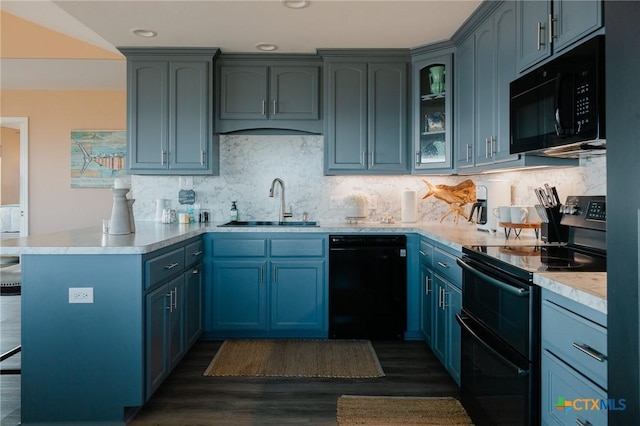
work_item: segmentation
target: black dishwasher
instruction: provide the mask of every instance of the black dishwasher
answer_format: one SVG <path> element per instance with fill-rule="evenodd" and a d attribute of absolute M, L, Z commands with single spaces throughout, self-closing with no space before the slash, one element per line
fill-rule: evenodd
<path fill-rule="evenodd" d="M 403 340 L 406 329 L 406 287 L 407 283 L 406 236 L 402 235 L 329 235 L 329 338 L 337 339 Z"/>

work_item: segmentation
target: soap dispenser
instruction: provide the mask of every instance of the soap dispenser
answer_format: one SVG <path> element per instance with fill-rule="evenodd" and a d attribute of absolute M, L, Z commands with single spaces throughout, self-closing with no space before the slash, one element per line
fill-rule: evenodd
<path fill-rule="evenodd" d="M 236 201 L 232 201 L 232 205 L 230 211 L 230 221 L 233 222 L 237 222 L 238 220 L 238 212 L 236 204 L 237 203 Z"/>

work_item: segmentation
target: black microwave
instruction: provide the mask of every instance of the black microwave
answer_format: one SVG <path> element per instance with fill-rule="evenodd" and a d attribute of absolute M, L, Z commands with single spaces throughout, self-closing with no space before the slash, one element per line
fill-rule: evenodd
<path fill-rule="evenodd" d="M 527 153 L 537 155 L 575 158 L 588 154 L 604 153 L 606 144 L 605 125 L 605 44 L 604 35 L 598 35 L 510 83 L 510 154 Z"/>

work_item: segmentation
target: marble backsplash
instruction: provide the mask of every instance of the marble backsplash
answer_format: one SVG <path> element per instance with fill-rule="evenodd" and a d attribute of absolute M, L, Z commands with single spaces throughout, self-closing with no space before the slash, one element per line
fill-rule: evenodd
<path fill-rule="evenodd" d="M 582 159 L 579 167 L 533 170 L 470 176 L 323 176 L 323 136 L 281 136 L 225 135 L 220 137 L 220 176 L 196 176 L 187 178 L 176 176 L 132 176 L 132 197 L 136 199 L 134 213 L 136 220 L 154 220 L 157 198 L 170 199 L 174 209 L 185 210 L 178 202 L 178 190 L 194 188 L 196 195 L 196 205 L 210 210 L 214 221 L 228 221 L 231 201 L 237 201 L 240 220 L 278 220 L 280 206 L 279 191 L 274 198 L 269 198 L 269 189 L 274 178 L 279 177 L 285 182 L 287 210 L 291 206 L 294 220 L 301 220 L 305 211 L 311 220 L 326 222 L 343 222 L 348 214 L 346 197 L 353 194 L 365 194 L 368 199 L 369 220 L 377 221 L 387 213 L 399 221 L 401 216 L 401 194 L 406 188 L 418 192 L 418 218 L 423 221 L 437 221 L 448 211 L 448 205 L 432 197 L 421 199 L 427 192 L 426 180 L 433 184 L 454 185 L 466 179 L 479 180 L 496 179 L 509 180 L 512 189 L 511 198 L 513 204 L 532 205 L 538 203 L 532 189 L 545 183 L 556 186 L 563 202 L 567 195 L 606 195 L 606 157 Z M 445 220 L 453 221 L 453 215 Z"/>

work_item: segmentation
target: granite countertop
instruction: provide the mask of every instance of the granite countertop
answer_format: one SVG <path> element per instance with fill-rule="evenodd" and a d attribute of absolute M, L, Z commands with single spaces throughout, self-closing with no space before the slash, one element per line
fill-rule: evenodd
<path fill-rule="evenodd" d="M 519 239 L 512 234 L 507 240 L 502 232 L 492 234 L 475 230 L 475 224 L 461 222 L 457 225 L 450 223 L 428 222 L 406 224 L 402 223 L 385 224 L 377 222 L 362 222 L 349 224 L 344 222 L 328 223 L 321 222 L 318 227 L 282 227 L 274 226 L 252 227 L 218 227 L 219 223 L 178 225 L 144 221 L 136 223 L 136 232 L 128 235 L 113 235 L 103 234 L 99 226 L 14 239 L 0 240 L 0 255 L 45 254 L 145 254 L 208 232 L 222 233 L 226 232 L 279 233 L 295 232 L 316 233 L 415 233 L 457 251 L 461 251 L 463 246 L 474 245 L 503 245 L 517 246 L 545 244 L 534 237 L 533 231 L 523 233 Z M 605 313 L 607 308 L 606 295 L 606 273 L 590 273 L 542 272 L 534 274 L 534 283 Z"/>

